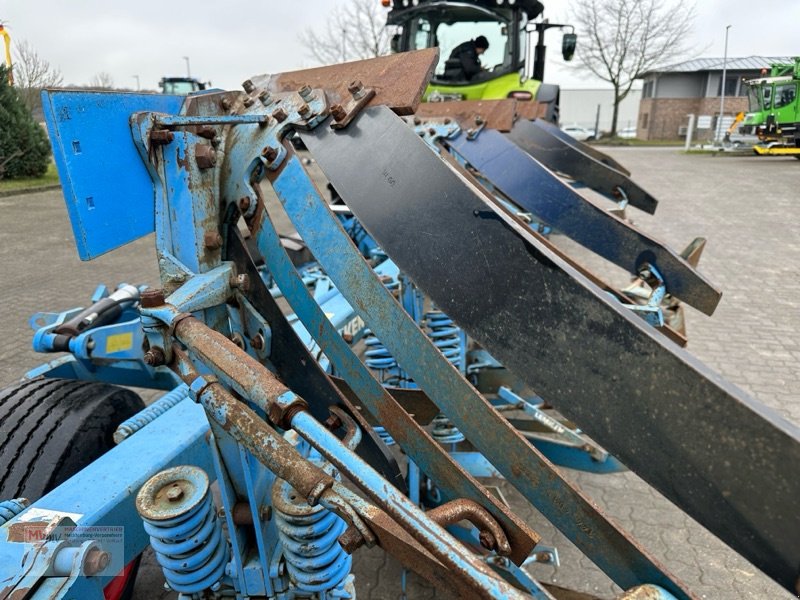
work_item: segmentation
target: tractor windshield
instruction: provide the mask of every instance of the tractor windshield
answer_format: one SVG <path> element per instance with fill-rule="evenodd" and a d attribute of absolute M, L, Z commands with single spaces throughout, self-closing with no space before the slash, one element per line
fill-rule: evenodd
<path fill-rule="evenodd" d="M 757 112 L 761 112 L 764 108 L 761 97 L 761 87 L 756 85 L 751 85 L 748 90 L 748 99 L 749 105 L 748 112 L 753 113 Z"/>
<path fill-rule="evenodd" d="M 409 31 L 408 43 L 410 51 L 436 46 L 440 48 L 439 61 L 433 78 L 440 79 L 444 76 L 446 62 L 455 48 L 463 43 L 483 35 L 487 40 L 490 46 L 479 58 L 486 75 L 478 75 L 475 79 L 485 79 L 514 70 L 519 66 L 515 56 L 519 56 L 520 38 L 524 43 L 524 36 L 519 31 L 515 33 L 514 19 L 511 11 L 490 11 L 468 7 L 455 9 L 451 6 L 447 11 L 433 10 L 418 13 L 407 24 Z"/>

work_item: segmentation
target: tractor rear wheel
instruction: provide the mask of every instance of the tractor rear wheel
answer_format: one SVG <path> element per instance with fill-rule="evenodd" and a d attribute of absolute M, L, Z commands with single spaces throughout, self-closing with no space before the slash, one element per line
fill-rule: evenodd
<path fill-rule="evenodd" d="M 97 459 L 114 446 L 113 433 L 119 424 L 144 408 L 144 404 L 138 395 L 126 389 L 107 384 L 58 379 L 40 378 L 17 383 L 0 390 L 0 500 L 22 497 L 35 501 Z M 113 582 L 114 589 L 106 588 L 106 600 L 122 600 L 131 596 L 139 562 L 137 556 Z"/>

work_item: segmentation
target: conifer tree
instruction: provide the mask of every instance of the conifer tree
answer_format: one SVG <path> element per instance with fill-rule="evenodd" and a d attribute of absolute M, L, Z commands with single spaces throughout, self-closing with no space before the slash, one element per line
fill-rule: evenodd
<path fill-rule="evenodd" d="M 46 172 L 50 154 L 50 145 L 45 131 L 33 118 L 31 113 L 15 88 L 9 85 L 6 66 L 0 64 L 0 178 L 40 177 Z"/>

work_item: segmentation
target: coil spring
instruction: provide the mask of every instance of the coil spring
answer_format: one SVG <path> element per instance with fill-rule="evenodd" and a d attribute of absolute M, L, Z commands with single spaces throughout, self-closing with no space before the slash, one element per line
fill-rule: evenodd
<path fill-rule="evenodd" d="M 334 513 L 319 505 L 312 507 L 284 480 L 276 480 L 273 489 L 273 506 L 276 524 L 288 573 L 298 589 L 307 592 L 322 592 L 331 591 L 345 584 L 351 569 L 352 559 L 340 546 L 337 539 L 346 529 L 346 523 Z M 342 594 L 330 594 L 337 597 Z"/>
<path fill-rule="evenodd" d="M 396 443 L 390 433 L 382 426 L 376 425 L 373 429 L 386 446 L 391 446 Z"/>
<path fill-rule="evenodd" d="M 29 501 L 25 498 L 17 498 L 0 502 L 0 526 L 11 520 L 29 505 Z"/>
<path fill-rule="evenodd" d="M 462 364 L 463 348 L 461 330 L 452 320 L 448 315 L 434 308 L 424 314 L 425 323 L 427 323 L 428 335 L 435 345 L 454 366 L 460 368 Z"/>
<path fill-rule="evenodd" d="M 230 556 L 228 544 L 213 506 L 209 491 L 207 475 L 200 468 L 183 466 L 162 471 L 146 483 L 137 497 L 137 508 L 167 583 L 172 590 L 186 594 L 198 594 L 218 583 L 223 575 Z M 170 491 L 184 485 L 187 480 L 194 483 L 200 473 L 206 484 L 195 485 L 193 489 L 178 492 L 176 506 L 163 507 L 164 502 L 157 493 L 167 487 L 166 497 L 168 503 L 172 501 Z M 182 480 L 176 479 L 182 475 L 186 478 Z M 149 495 L 150 501 L 142 499 Z"/>
<path fill-rule="evenodd" d="M 432 420 L 433 428 L 431 432 L 432 437 L 437 441 L 443 444 L 455 444 L 464 441 L 465 437 L 449 420 L 444 414 L 440 414 Z"/>
<path fill-rule="evenodd" d="M 113 435 L 113 439 L 116 445 L 120 443 L 151 422 L 188 397 L 189 389 L 187 385 L 183 384 L 165 394 L 152 404 L 119 425 Z"/>

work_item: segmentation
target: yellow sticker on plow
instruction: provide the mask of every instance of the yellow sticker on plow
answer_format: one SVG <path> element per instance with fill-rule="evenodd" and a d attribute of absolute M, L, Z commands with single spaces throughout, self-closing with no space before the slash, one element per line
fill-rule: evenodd
<path fill-rule="evenodd" d="M 133 345 L 133 332 L 126 332 L 128 333 L 123 333 L 111 335 L 106 339 L 106 345 L 105 352 L 108 354 L 130 350 Z"/>

